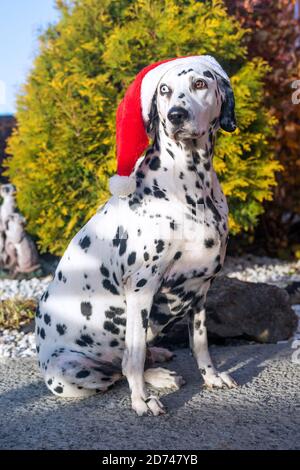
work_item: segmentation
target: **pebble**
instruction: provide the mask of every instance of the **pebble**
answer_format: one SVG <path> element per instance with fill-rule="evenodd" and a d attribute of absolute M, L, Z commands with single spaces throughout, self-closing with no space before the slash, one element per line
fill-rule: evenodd
<path fill-rule="evenodd" d="M 0 300 L 6 300 L 16 296 L 28 299 L 29 298 L 34 298 L 39 299 L 43 292 L 51 281 L 52 276 L 48 276 L 43 278 L 33 278 L 29 280 L 0 279 Z"/>
<path fill-rule="evenodd" d="M 27 357 L 31 357 L 36 355 L 35 337 L 34 333 L 27 333 L 21 332 L 15 329 L 11 330 L 2 329 L 0 332 L 0 357 L 8 358 Z"/>
<path fill-rule="evenodd" d="M 236 258 L 227 256 L 222 274 L 244 281 L 255 282 L 263 282 L 285 288 L 288 283 L 300 281 L 300 260 L 296 261 L 284 261 L 273 258 L 250 255 L 246 255 Z M 15 330 L 0 329 L 0 357 L 8 358 L 27 357 L 36 356 L 35 345 L 35 338 L 32 332 L 26 333 Z M 52 275 L 42 278 L 33 278 L 29 280 L 22 280 L 0 279 L 0 295 L 1 301 L 16 296 L 26 298 L 35 298 L 38 300 L 52 279 Z M 299 318 L 299 326 L 298 331 L 294 334 L 296 339 L 300 338 L 300 305 L 294 305 L 293 307 Z"/>
<path fill-rule="evenodd" d="M 274 258 L 264 257 L 259 257 L 252 255 L 247 255 L 239 258 L 227 257 L 225 263 L 222 273 L 229 277 L 236 278 L 242 281 L 255 282 L 262 282 L 284 288 L 290 283 L 295 282 L 300 282 L 300 260 L 296 261 L 285 261 Z"/>

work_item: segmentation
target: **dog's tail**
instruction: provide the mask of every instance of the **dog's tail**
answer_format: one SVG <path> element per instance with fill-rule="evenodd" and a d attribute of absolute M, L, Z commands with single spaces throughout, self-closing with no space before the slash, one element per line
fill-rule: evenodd
<path fill-rule="evenodd" d="M 103 392 L 109 389 L 116 381 L 120 379 L 122 375 L 121 370 L 121 362 L 117 365 L 99 360 L 99 361 L 89 357 L 80 351 L 61 349 L 54 351 L 48 364 L 47 369 L 43 371 L 45 381 L 48 388 L 56 395 L 63 397 L 85 397 L 90 396 L 98 392 Z"/>

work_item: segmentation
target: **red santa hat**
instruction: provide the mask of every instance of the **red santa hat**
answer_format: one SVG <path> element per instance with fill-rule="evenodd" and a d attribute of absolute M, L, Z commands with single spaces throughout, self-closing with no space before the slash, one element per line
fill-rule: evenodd
<path fill-rule="evenodd" d="M 140 71 L 127 90 L 124 97 L 118 106 L 116 118 L 117 168 L 117 174 L 111 178 L 109 183 L 111 194 L 118 196 L 125 196 L 135 191 L 135 180 L 134 175 L 130 176 L 137 161 L 149 145 L 149 138 L 146 131 L 153 96 L 162 77 L 167 72 L 172 68 L 179 65 L 195 68 L 199 64 L 213 70 L 229 82 L 229 78 L 218 62 L 211 56 L 205 55 L 200 56 L 193 56 L 169 59 L 151 64 Z"/>

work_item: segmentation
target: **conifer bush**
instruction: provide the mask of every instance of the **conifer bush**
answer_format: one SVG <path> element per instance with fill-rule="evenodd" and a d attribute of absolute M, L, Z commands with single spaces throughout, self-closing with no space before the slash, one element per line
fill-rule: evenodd
<path fill-rule="evenodd" d="M 247 33 L 233 17 L 229 16 L 222 1 L 195 2 L 191 0 L 100 0 L 56 0 L 61 16 L 59 22 L 51 27 L 40 37 L 40 49 L 28 78 L 18 98 L 17 113 L 18 126 L 9 142 L 10 157 L 6 161 L 8 175 L 18 191 L 18 206 L 28 220 L 28 230 L 37 237 L 40 250 L 60 255 L 72 237 L 108 197 L 108 178 L 116 170 L 115 147 L 115 110 L 127 87 L 141 68 L 152 62 L 170 57 L 208 53 L 216 56 L 231 77 L 236 99 L 236 111 L 239 128 L 234 134 L 220 133 L 216 146 L 215 166 L 230 204 L 230 225 L 232 233 L 251 229 L 255 224 L 258 216 L 263 210 L 262 202 L 271 197 L 271 188 L 275 183 L 275 173 L 280 167 L 267 140 L 273 133 L 274 120 L 262 103 L 263 81 L 268 65 L 260 58 L 247 59 L 245 40 Z"/>

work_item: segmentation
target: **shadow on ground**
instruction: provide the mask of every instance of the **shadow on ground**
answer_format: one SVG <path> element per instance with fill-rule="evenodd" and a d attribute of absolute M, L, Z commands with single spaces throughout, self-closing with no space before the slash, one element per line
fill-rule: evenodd
<path fill-rule="evenodd" d="M 241 386 L 236 390 L 204 390 L 195 363 L 188 350 L 177 350 L 177 356 L 167 367 L 177 371 L 186 378 L 187 384 L 177 392 L 162 395 L 162 400 L 168 410 L 168 415 L 157 417 L 137 417 L 130 409 L 128 388 L 125 381 L 118 384 L 109 392 L 86 399 L 61 399 L 51 395 L 41 380 L 35 363 L 32 359 L 4 360 L 0 362 L 1 383 L 0 402 L 1 417 L 0 444 L 1 449 L 151 449 L 186 450 L 207 449 L 295 449 L 300 447 L 299 391 L 300 379 L 300 366 L 292 363 L 290 343 L 279 345 L 247 345 L 227 347 L 212 346 L 211 353 L 220 370 L 229 370 Z"/>

